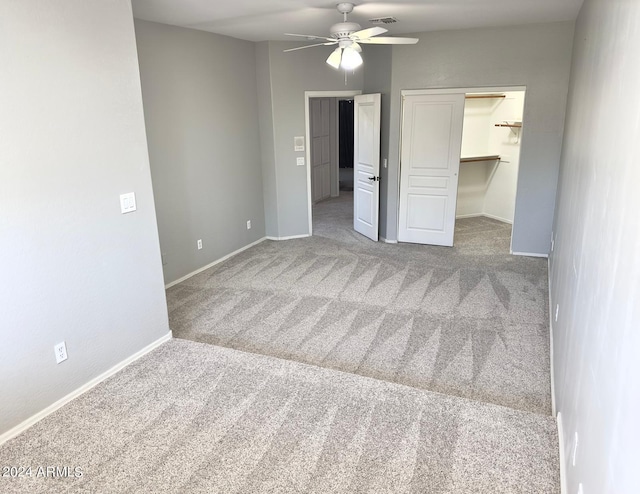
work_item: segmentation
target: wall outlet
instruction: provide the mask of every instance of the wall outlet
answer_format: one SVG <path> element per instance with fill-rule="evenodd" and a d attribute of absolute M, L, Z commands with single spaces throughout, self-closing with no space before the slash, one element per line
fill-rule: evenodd
<path fill-rule="evenodd" d="M 556 305 L 555 315 L 554 320 L 555 318 L 555 322 L 557 322 L 559 313 L 559 304 Z"/>
<path fill-rule="evenodd" d="M 162 266 L 167 265 L 167 254 L 163 252 L 162 254 L 161 252 Z"/>
<path fill-rule="evenodd" d="M 247 230 L 251 229 L 251 220 L 247 220 L 246 225 Z"/>
<path fill-rule="evenodd" d="M 554 235 L 552 231 L 551 240 L 551 249 L 552 253 L 554 250 L 554 246 L 555 244 Z"/>
<path fill-rule="evenodd" d="M 200 250 L 203 248 L 202 240 L 200 239 L 198 239 L 197 242 L 197 249 Z"/>
<path fill-rule="evenodd" d="M 66 345 L 64 341 L 54 346 L 54 350 L 56 358 L 56 361 L 58 364 L 68 359 Z"/>

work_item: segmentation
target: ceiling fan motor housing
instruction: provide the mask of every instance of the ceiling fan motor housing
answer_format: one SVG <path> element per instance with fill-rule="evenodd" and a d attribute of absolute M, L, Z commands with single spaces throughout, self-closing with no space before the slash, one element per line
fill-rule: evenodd
<path fill-rule="evenodd" d="M 344 22 L 333 25 L 330 29 L 331 36 L 337 39 L 348 38 L 352 33 L 360 30 L 361 26 L 354 22 Z"/>

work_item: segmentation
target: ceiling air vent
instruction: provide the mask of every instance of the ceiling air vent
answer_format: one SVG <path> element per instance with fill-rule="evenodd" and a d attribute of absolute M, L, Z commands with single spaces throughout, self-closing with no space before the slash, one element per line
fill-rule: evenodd
<path fill-rule="evenodd" d="M 378 18 L 370 19 L 369 22 L 373 24 L 387 24 L 396 23 L 397 19 L 393 17 L 381 17 L 383 18 Z"/>

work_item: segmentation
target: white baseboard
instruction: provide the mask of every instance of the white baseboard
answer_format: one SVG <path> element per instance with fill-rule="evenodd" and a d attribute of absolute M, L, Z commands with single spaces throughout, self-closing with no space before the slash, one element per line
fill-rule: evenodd
<path fill-rule="evenodd" d="M 562 416 L 559 411 L 556 416 L 557 430 L 558 434 L 559 448 L 560 474 L 560 490 L 561 494 L 568 494 L 567 488 L 566 458 L 563 423 L 562 420 Z"/>
<path fill-rule="evenodd" d="M 489 213 L 484 213 L 483 216 L 492 219 L 505 223 L 509 224 L 513 224 L 513 221 L 495 215 L 487 214 Z"/>
<path fill-rule="evenodd" d="M 470 213 L 472 214 L 468 214 L 456 215 L 456 219 L 470 218 L 477 217 L 485 217 L 509 224 L 513 224 L 513 221 L 494 215 L 493 215 L 486 213 Z"/>
<path fill-rule="evenodd" d="M 548 254 L 535 253 L 517 252 L 512 252 L 514 251 L 510 252 L 514 255 L 523 256 L 533 257 L 542 258 L 547 258 L 548 260 Z"/>
<path fill-rule="evenodd" d="M 271 236 L 267 236 L 266 239 L 274 241 L 278 241 L 289 240 L 293 239 L 306 238 L 312 236 L 309 234 L 300 234 L 302 235 L 298 235 L 279 237 Z"/>
<path fill-rule="evenodd" d="M 6 432 L 0 435 L 0 445 L 17 436 L 36 423 L 102 382 L 133 362 L 156 348 L 165 342 L 172 339 L 172 333 L 170 330 L 167 334 L 148 345 L 129 357 L 109 369 L 80 387 L 65 396 L 46 408 L 32 416 Z"/>
<path fill-rule="evenodd" d="M 557 413 L 556 403 L 555 384 L 554 359 L 554 349 L 553 326 L 553 316 L 551 292 L 551 276 L 549 260 L 548 261 L 548 291 L 549 323 L 550 355 L 550 369 L 551 391 L 552 412 L 555 417 Z"/>
<path fill-rule="evenodd" d="M 481 217 L 485 215 L 481 213 L 472 213 L 468 214 L 456 215 L 456 219 L 470 218 L 477 217 Z"/>
<path fill-rule="evenodd" d="M 188 279 L 234 256 L 241 252 L 250 248 L 262 242 L 267 239 L 272 239 L 269 237 L 263 237 L 218 259 L 188 274 L 165 285 L 165 290 Z"/>
<path fill-rule="evenodd" d="M 555 384 L 554 355 L 553 320 L 552 300 L 551 283 L 551 278 L 550 265 L 548 260 L 548 293 L 550 341 L 550 370 L 552 413 L 556 419 L 559 447 L 560 474 L 561 494 L 567 494 L 566 463 L 566 457 L 563 425 L 561 412 L 557 411 Z"/>
<path fill-rule="evenodd" d="M 385 238 L 381 236 L 379 238 L 380 242 L 381 241 L 388 244 L 396 244 L 399 242 L 396 240 L 390 240 Z"/>

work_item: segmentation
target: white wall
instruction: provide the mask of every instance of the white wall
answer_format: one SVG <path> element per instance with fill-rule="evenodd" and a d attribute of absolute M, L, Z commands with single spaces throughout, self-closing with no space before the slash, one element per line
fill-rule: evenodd
<path fill-rule="evenodd" d="M 265 236 L 265 224 L 256 78 L 256 57 L 254 43 L 196 30 L 136 20 L 136 30 L 148 142 L 161 248 L 165 256 L 164 278 L 168 284 Z M 197 239 L 203 240 L 203 250 L 197 250 Z M 247 230 L 246 221 L 251 220 L 252 228 Z"/>
<path fill-rule="evenodd" d="M 527 92 L 524 120 L 526 127 L 523 134 L 513 237 L 513 251 L 520 252 L 547 254 L 556 193 L 556 186 L 563 132 L 573 33 L 573 22 L 554 23 L 494 28 L 418 33 L 419 43 L 415 45 L 395 45 L 392 52 L 392 73 L 390 151 L 387 191 L 387 238 L 397 238 L 397 216 L 399 169 L 401 89 L 526 86 Z"/>
<path fill-rule="evenodd" d="M 129 0 L 0 1 L 0 59 L 2 86 L 0 95 L 0 273 L 1 330 L 3 350 L 0 360 L 0 434 L 14 427 L 169 332 L 147 149 L 131 6 Z M 138 211 L 124 215 L 120 213 L 119 194 L 135 191 Z M 53 345 L 65 340 L 69 359 L 56 365 Z"/>
<path fill-rule="evenodd" d="M 550 260 L 551 302 L 552 314 L 559 305 L 558 320 L 553 322 L 554 376 L 557 410 L 561 412 L 568 486 L 567 493 L 577 493 L 579 483 L 583 483 L 584 493 L 637 493 L 640 431 L 640 195 L 639 139 L 640 123 L 640 2 L 625 0 L 586 0 L 576 23 L 573 59 L 555 224 L 555 247 Z M 570 461 L 575 432 L 579 434 L 575 467 Z"/>

